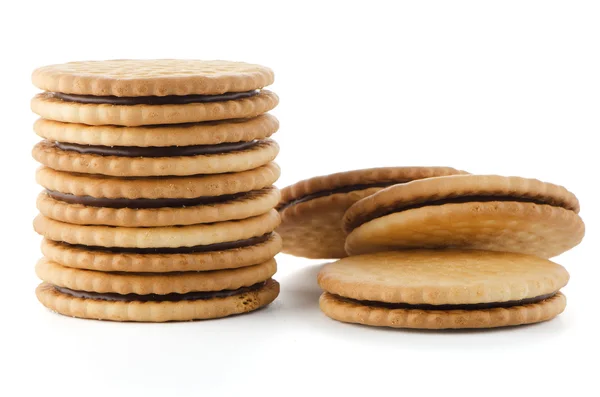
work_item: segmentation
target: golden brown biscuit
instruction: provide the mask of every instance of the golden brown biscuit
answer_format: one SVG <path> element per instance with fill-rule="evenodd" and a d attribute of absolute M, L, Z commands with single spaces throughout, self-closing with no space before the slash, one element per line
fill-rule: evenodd
<path fill-rule="evenodd" d="M 42 90 L 83 95 L 129 97 L 145 96 L 192 95 L 212 95 L 230 92 L 241 92 L 259 89 L 274 82 L 273 70 L 260 65 L 219 60 L 190 60 L 168 59 L 146 60 L 124 60 L 88 61 L 51 65 L 38 68 L 32 74 L 33 84 Z"/>
<path fill-rule="evenodd" d="M 84 173 L 123 177 L 158 176 L 187 176 L 203 174 L 217 174 L 239 172 L 250 170 L 260 167 L 274 160 L 280 150 L 277 143 L 270 139 L 250 143 L 239 150 L 230 150 L 222 153 L 206 154 L 177 155 L 154 157 L 141 157 L 87 153 L 82 151 L 89 150 L 90 146 L 84 145 L 76 145 L 73 150 L 65 150 L 59 146 L 65 144 L 52 142 L 45 140 L 34 146 L 32 154 L 35 159 L 42 164 L 56 170 L 77 173 Z M 122 149 L 101 146 L 94 147 L 100 151 L 122 151 Z M 176 151 L 191 147 L 178 147 Z M 210 150 L 203 147 L 197 151 Z M 126 148 L 130 150 L 137 150 L 130 148 Z"/>
<path fill-rule="evenodd" d="M 470 250 L 409 250 L 376 253 L 349 257 L 324 266 L 318 276 L 319 285 L 325 290 L 320 303 L 322 310 L 333 319 L 370 325 L 406 328 L 485 328 L 523 324 L 548 320 L 564 310 L 566 300 L 559 291 L 569 281 L 569 275 L 563 267 L 546 259 L 523 254 Z"/>
<path fill-rule="evenodd" d="M 357 254 L 397 249 L 416 248 L 464 248 L 525 253 L 547 258 L 558 255 L 577 245 L 583 238 L 585 229 L 582 219 L 578 216 L 579 204 L 576 197 L 563 187 L 530 179 L 515 177 L 468 175 L 458 175 L 420 180 L 382 190 L 354 204 L 346 213 L 343 221 L 344 229 L 349 232 L 346 242 L 346 249 L 349 254 Z"/>
<path fill-rule="evenodd" d="M 255 244 L 234 248 L 195 252 L 172 253 L 151 253 L 119 252 L 119 250 L 107 250 L 75 245 L 44 239 L 41 246 L 42 252 L 46 258 L 67 267 L 112 272 L 149 272 L 153 273 L 183 271 L 201 271 L 230 269 L 249 266 L 264 262 L 272 258 L 281 250 L 282 244 L 280 236 L 276 233 L 271 233 L 262 238 Z"/>
<path fill-rule="evenodd" d="M 256 289 L 246 290 L 227 296 L 205 299 L 196 299 L 173 301 L 109 301 L 102 299 L 93 299 L 81 298 L 59 291 L 53 286 L 47 283 L 40 284 L 36 290 L 36 294 L 40 302 L 49 309 L 68 316 L 92 319 L 118 321 L 158 322 L 195 320 L 219 318 L 253 311 L 265 306 L 275 300 L 279 293 L 279 285 L 275 280 L 270 279 Z"/>
<path fill-rule="evenodd" d="M 40 137 L 53 141 L 66 142 L 85 145 L 151 147 L 187 146 L 198 145 L 215 145 L 230 142 L 239 142 L 256 140 L 268 138 L 278 130 L 279 122 L 275 117 L 269 114 L 263 114 L 254 118 L 206 122 L 157 126 L 128 127 L 109 125 L 96 126 L 74 123 L 65 123 L 40 118 L 34 124 L 34 130 Z"/>
<path fill-rule="evenodd" d="M 247 219 L 196 225 L 147 228 L 120 227 L 89 225 L 75 225 L 57 221 L 39 214 L 34 220 L 34 228 L 38 233 L 51 240 L 65 242 L 71 244 L 83 245 L 95 247 L 111 247 L 144 249 L 194 247 L 199 250 L 215 244 L 234 242 L 242 243 L 251 238 L 262 236 L 273 231 L 280 224 L 280 217 L 274 209 L 264 214 Z"/>
<path fill-rule="evenodd" d="M 449 311 L 431 310 L 397 309 L 383 307 L 363 305 L 351 301 L 345 300 L 325 292 L 320 298 L 319 304 L 322 311 L 331 318 L 343 322 L 383 327 L 425 329 L 457 329 L 480 328 L 491 328 L 521 325 L 548 321 L 563 312 L 566 306 L 566 297 L 560 292 L 552 297 L 537 303 L 522 305 L 506 308 L 501 308 L 478 310 L 453 310 Z"/>
<path fill-rule="evenodd" d="M 103 272 L 66 267 L 45 258 L 38 261 L 36 268 L 36 274 L 43 281 L 58 287 L 62 287 L 77 291 L 104 293 L 148 295 L 152 294 L 165 295 L 173 293 L 182 294 L 191 292 L 233 290 L 250 286 L 268 279 L 275 274 L 277 265 L 273 258 L 263 263 L 234 269 L 196 272 L 144 273 L 125 273 Z"/>
<path fill-rule="evenodd" d="M 210 175 L 202 175 L 182 177 L 146 178 L 119 178 L 101 175 L 72 173 L 57 171 L 47 167 L 41 167 L 36 174 L 36 179 L 38 183 L 48 190 L 79 196 L 89 196 L 97 198 L 126 199 L 134 199 L 193 198 L 213 196 L 229 195 L 261 189 L 272 185 L 279 177 L 281 172 L 279 166 L 273 162 L 255 169 L 237 173 Z"/>
<path fill-rule="evenodd" d="M 52 219 L 67 223 L 85 225 L 101 225 L 131 227 L 151 227 L 189 225 L 203 223 L 210 223 L 242 219 L 260 215 L 268 212 L 276 206 L 280 197 L 279 189 L 272 187 L 268 187 L 263 189 L 226 196 L 219 196 L 212 198 L 202 198 L 202 203 L 191 206 L 187 200 L 177 206 L 177 200 L 164 200 L 170 207 L 140 208 L 140 201 L 130 200 L 116 200 L 104 199 L 98 203 L 89 197 L 82 199 L 84 203 L 77 203 L 77 198 L 66 195 L 71 199 L 76 200 L 69 202 L 53 197 L 58 193 L 45 191 L 40 193 L 37 200 L 37 207 L 42 215 Z M 155 200 L 143 201 L 146 205 L 153 204 Z M 113 206 L 98 206 L 109 204 Z"/>
<path fill-rule="evenodd" d="M 275 93 L 267 90 L 262 90 L 257 94 L 246 98 L 231 100 L 204 103 L 166 104 L 155 105 L 149 104 L 123 105 L 115 105 L 108 103 L 82 103 L 60 99 L 52 93 L 44 93 L 36 95 L 31 102 L 32 111 L 43 118 L 62 122 L 95 125 L 110 125 L 133 126 L 175 124 L 256 117 L 271 110 L 277 106 L 279 99 Z"/>

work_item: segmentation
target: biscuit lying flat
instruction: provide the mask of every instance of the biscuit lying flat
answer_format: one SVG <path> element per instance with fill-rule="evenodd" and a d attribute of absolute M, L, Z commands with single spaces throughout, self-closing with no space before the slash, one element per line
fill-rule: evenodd
<path fill-rule="evenodd" d="M 489 328 L 534 323 L 552 319 L 565 309 L 567 299 L 559 290 L 568 283 L 569 275 L 563 267 L 548 260 L 523 254 L 468 250 L 410 250 L 361 255 L 345 258 L 325 266 L 318 275 L 318 283 L 325 292 L 320 299 L 320 307 L 326 315 L 338 321 L 376 326 L 400 328 L 442 329 L 449 328 Z"/>
<path fill-rule="evenodd" d="M 341 227 L 341 220 L 346 210 L 357 201 L 391 185 L 429 177 L 464 173 L 448 167 L 389 167 L 357 170 L 316 177 L 301 181 L 282 189 L 282 197 L 278 209 L 282 217 L 282 223 L 278 231 L 284 239 L 283 252 L 298 256 L 310 258 L 339 258 L 347 256 L 344 246 L 346 236 Z"/>
<path fill-rule="evenodd" d="M 229 142 L 246 142 L 265 139 L 273 135 L 279 129 L 279 122 L 275 117 L 269 114 L 263 114 L 254 118 L 207 122 L 167 125 L 157 125 L 133 127 L 127 127 L 111 125 L 102 125 L 96 126 L 74 123 L 67 123 L 44 119 L 38 119 L 34 124 L 34 130 L 38 136 L 50 141 L 65 142 L 82 145 L 91 145 L 109 147 L 117 146 L 126 147 L 144 147 L 157 149 L 165 147 L 207 145 L 217 145 Z"/>
<path fill-rule="evenodd" d="M 272 258 L 281 250 L 282 244 L 281 237 L 276 233 L 269 233 L 241 241 L 216 244 L 184 250 L 170 249 L 115 249 L 77 245 L 56 241 L 44 239 L 41 246 L 42 252 L 46 258 L 67 267 L 112 272 L 148 272 L 152 273 L 180 271 L 199 271 L 229 269 L 249 266 L 266 261 Z"/>
<path fill-rule="evenodd" d="M 47 167 L 40 168 L 37 173 L 37 181 L 47 190 L 39 195 L 37 202 L 38 208 L 43 215 L 59 221 L 85 225 L 102 225 L 132 227 L 146 227 L 186 225 L 242 219 L 263 214 L 271 210 L 279 200 L 280 195 L 278 190 L 270 185 L 276 181 L 280 173 L 279 167 L 272 162 L 264 166 L 244 172 L 216 175 L 201 175 L 185 177 L 153 178 L 130 178 L 124 179 L 98 175 L 70 173 L 53 170 Z"/>
<path fill-rule="evenodd" d="M 38 214 L 34 221 L 34 229 L 46 238 L 41 246 L 45 256 L 60 264 L 74 268 L 107 271 L 136 272 L 162 272 L 230 269 L 250 266 L 273 257 L 281 249 L 281 239 L 273 230 L 279 225 L 279 214 L 273 209 L 264 214 L 241 220 L 175 227 L 164 227 L 144 228 L 85 225 L 75 225 L 57 221 Z"/>
<path fill-rule="evenodd" d="M 205 174 L 216 174 L 238 172 L 254 169 L 273 161 L 279 152 L 279 145 L 274 140 L 267 139 L 258 141 L 227 143 L 212 145 L 162 147 L 157 148 L 137 147 L 83 145 L 64 142 L 53 142 L 46 140 L 39 143 L 33 148 L 32 155 L 40 163 L 56 170 L 69 172 L 98 174 L 123 177 L 156 176 L 181 176 Z"/>
<path fill-rule="evenodd" d="M 263 66 L 237 62 L 189 60 L 124 60 L 77 62 L 42 67 L 33 72 L 32 81 L 38 88 L 47 91 L 34 97 L 31 103 L 32 110 L 43 118 L 63 122 L 93 125 L 114 125 L 133 126 L 182 123 L 255 117 L 274 108 L 278 102 L 278 97 L 273 93 L 262 88 L 273 83 L 274 75 L 270 69 Z"/>
<path fill-rule="evenodd" d="M 57 221 L 38 214 L 33 223 L 36 232 L 51 240 L 64 242 L 69 244 L 111 248 L 111 247 L 154 250 L 163 249 L 167 251 L 172 249 L 184 251 L 184 248 L 194 247 L 193 250 L 200 251 L 202 246 L 234 242 L 241 243 L 253 238 L 263 236 L 272 232 L 280 224 L 280 218 L 277 212 L 273 209 L 267 213 L 246 219 L 205 224 L 148 228 L 136 227 L 120 227 L 89 225 L 76 225 Z"/>
<path fill-rule="evenodd" d="M 346 212 L 343 222 L 344 229 L 349 233 L 346 242 L 346 250 L 351 254 L 356 254 L 410 248 L 445 248 L 450 247 L 525 253 L 547 258 L 561 254 L 579 244 L 584 235 L 584 224 L 579 215 L 579 203 L 575 195 L 563 187 L 535 180 L 516 177 L 461 175 L 420 180 L 382 190 L 356 203 Z"/>
<path fill-rule="evenodd" d="M 225 270 L 209 272 L 187 272 L 162 274 L 108 273 L 68 268 L 43 258 L 36 266 L 36 274 L 44 281 L 36 290 L 38 298 L 45 306 L 62 314 L 83 318 L 122 321 L 164 322 L 217 318 L 252 311 L 271 303 L 279 294 L 279 284 L 270 277 L 276 272 L 276 264 L 274 259 L 253 266 L 232 270 Z"/>

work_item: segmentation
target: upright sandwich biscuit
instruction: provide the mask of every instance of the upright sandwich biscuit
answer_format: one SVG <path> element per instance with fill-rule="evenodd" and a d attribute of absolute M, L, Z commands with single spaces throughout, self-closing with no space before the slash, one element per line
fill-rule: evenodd
<path fill-rule="evenodd" d="M 298 182 L 283 189 L 281 201 L 278 207 L 282 217 L 282 223 L 278 231 L 284 239 L 283 253 L 310 258 L 339 258 L 347 256 L 344 245 L 346 236 L 341 226 L 341 221 L 346 210 L 357 201 L 391 185 L 408 182 L 417 179 L 464 173 L 448 167 L 389 167 L 357 170 L 316 177 Z"/>
<path fill-rule="evenodd" d="M 558 255 L 576 246 L 584 237 L 584 224 L 579 215 L 579 203 L 575 195 L 563 187 L 535 180 L 516 177 L 464 175 L 426 179 L 390 187 L 360 201 L 347 210 L 343 222 L 344 228 L 349 234 L 346 241 L 346 250 L 351 254 L 357 254 L 408 248 L 442 248 L 449 247 L 524 253 L 547 258 Z"/>
<path fill-rule="evenodd" d="M 559 290 L 568 283 L 569 275 L 563 267 L 548 260 L 523 254 L 468 250 L 406 250 L 362 255 L 345 258 L 325 266 L 318 275 L 318 283 L 325 291 L 320 300 L 320 307 L 325 314 L 338 321 L 376 326 L 401 328 L 442 329 L 449 328 L 487 328 L 520 325 L 550 320 L 562 312 L 566 305 L 566 298 Z"/>

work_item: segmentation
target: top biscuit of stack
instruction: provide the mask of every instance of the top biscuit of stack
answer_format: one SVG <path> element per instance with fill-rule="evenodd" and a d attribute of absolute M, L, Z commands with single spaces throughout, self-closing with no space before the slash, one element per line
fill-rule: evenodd
<path fill-rule="evenodd" d="M 259 65 L 224 61 L 176 60 L 167 59 L 163 60 L 122 60 L 75 62 L 38 68 L 32 75 L 33 84 L 46 92 L 38 95 L 32 100 L 32 110 L 44 118 L 57 121 L 95 125 L 111 125 L 134 126 L 158 124 L 169 124 L 254 117 L 270 110 L 277 105 L 278 96 L 267 90 L 255 91 L 273 83 L 274 75 L 270 69 Z"/>

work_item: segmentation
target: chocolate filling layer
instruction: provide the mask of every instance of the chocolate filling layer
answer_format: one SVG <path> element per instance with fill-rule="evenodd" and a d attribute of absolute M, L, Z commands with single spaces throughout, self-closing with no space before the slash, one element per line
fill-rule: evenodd
<path fill-rule="evenodd" d="M 497 308 L 506 308 L 537 303 L 555 296 L 558 291 L 551 293 L 521 300 L 517 300 L 501 302 L 495 302 L 471 304 L 448 304 L 442 305 L 420 304 L 390 303 L 375 301 L 366 301 L 356 300 L 335 295 L 334 296 L 340 300 L 365 306 L 376 307 L 381 307 L 391 309 L 431 310 L 481 310 Z"/>
<path fill-rule="evenodd" d="M 65 287 L 53 286 L 58 292 L 78 298 L 111 301 L 128 301 L 151 302 L 173 302 L 193 300 L 206 300 L 216 298 L 223 298 L 246 293 L 258 290 L 264 286 L 267 282 L 261 282 L 248 287 L 244 287 L 234 290 L 210 291 L 205 291 L 191 292 L 182 294 L 176 293 L 172 293 L 164 295 L 153 294 L 143 295 L 133 294 L 101 293 L 73 290 Z"/>
<path fill-rule="evenodd" d="M 193 198 L 168 198 L 152 199 L 140 198 L 136 199 L 118 198 L 100 198 L 89 196 L 79 196 L 50 190 L 46 190 L 47 194 L 54 199 L 73 204 L 77 204 L 94 207 L 122 208 L 143 209 L 170 207 L 182 207 L 209 204 L 214 204 L 236 199 L 246 195 L 250 192 L 245 192 L 229 195 L 213 196 L 209 196 Z"/>
<path fill-rule="evenodd" d="M 391 186 L 395 184 L 405 183 L 409 181 L 403 179 L 402 181 L 382 182 L 367 184 L 360 184 L 344 186 L 337 188 L 329 190 L 321 191 L 306 195 L 299 198 L 286 203 L 281 204 L 278 208 L 279 211 L 283 210 L 288 207 L 301 203 L 306 202 L 318 198 L 329 196 L 334 194 L 343 193 L 350 193 L 348 192 L 363 190 L 371 188 L 380 187 L 382 188 Z"/>
<path fill-rule="evenodd" d="M 161 147 L 142 147 L 120 146 L 83 145 L 71 143 L 55 142 L 55 146 L 62 150 L 69 151 L 73 151 L 83 154 L 92 154 L 104 156 L 137 157 L 150 157 L 154 158 L 159 157 L 191 156 L 220 154 L 230 152 L 244 150 L 256 146 L 260 141 L 250 141 L 248 142 L 235 142 L 212 145 L 177 146 Z"/>
<path fill-rule="evenodd" d="M 201 253 L 206 252 L 221 251 L 257 245 L 267 241 L 272 237 L 273 233 L 272 232 L 263 235 L 241 240 L 204 245 L 200 245 L 188 247 L 178 247 L 172 248 L 168 247 L 156 248 L 135 248 L 113 247 L 88 246 L 82 245 L 72 245 L 70 246 L 92 251 L 99 251 L 111 253 L 153 254 Z"/>
<path fill-rule="evenodd" d="M 503 196 L 490 196 L 475 195 L 471 196 L 466 196 L 436 200 L 407 204 L 398 204 L 392 207 L 381 208 L 368 214 L 363 217 L 357 217 L 354 223 L 348 226 L 352 229 L 357 228 L 357 227 L 374 219 L 394 213 L 431 206 L 438 206 L 448 204 L 452 204 L 478 202 L 517 202 L 552 205 L 553 204 L 542 199 L 538 199 L 525 197 Z"/>
<path fill-rule="evenodd" d="M 241 99 L 252 97 L 259 94 L 259 90 L 242 92 L 233 92 L 216 95 L 191 95 L 179 96 L 175 95 L 165 96 L 151 96 L 129 97 L 105 96 L 79 95 L 54 92 L 51 96 L 65 101 L 74 102 L 85 104 L 100 104 L 123 105 L 137 105 L 141 104 L 150 105 L 183 104 L 217 102 Z"/>

